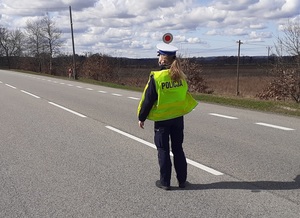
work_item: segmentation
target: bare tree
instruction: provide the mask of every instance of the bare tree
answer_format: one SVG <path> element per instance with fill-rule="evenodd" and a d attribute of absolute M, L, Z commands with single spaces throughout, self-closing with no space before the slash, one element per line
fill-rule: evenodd
<path fill-rule="evenodd" d="M 23 47 L 24 35 L 21 30 L 13 30 L 11 31 L 6 28 L 2 28 L 1 26 L 0 31 L 0 45 L 2 48 L 4 52 L 7 59 L 8 67 L 10 70 L 11 66 L 10 57 L 13 56 L 15 56 L 20 57 L 22 54 L 24 49 Z"/>
<path fill-rule="evenodd" d="M 284 27 L 283 25 L 283 31 L 282 29 L 283 35 L 283 37 L 279 38 L 279 43 L 288 54 L 294 56 L 300 56 L 300 21 L 298 20 L 294 21 L 288 21 Z"/>
<path fill-rule="evenodd" d="M 39 72 L 43 71 L 42 70 L 42 56 L 43 48 L 45 44 L 45 41 L 42 35 L 41 29 L 42 25 L 41 20 L 34 21 L 30 20 L 27 20 L 26 25 L 27 44 L 28 52 L 29 50 L 29 55 L 34 57 L 37 58 L 39 66 Z"/>
<path fill-rule="evenodd" d="M 45 40 L 46 50 L 49 56 L 49 69 L 51 75 L 52 73 L 52 59 L 54 55 L 59 54 L 60 48 L 62 44 L 61 37 L 61 31 L 55 26 L 55 22 L 50 18 L 47 16 L 48 17 L 44 17 L 41 21 L 41 34 L 44 40 Z"/>
<path fill-rule="evenodd" d="M 277 62 L 275 66 L 271 70 L 276 77 L 265 90 L 257 95 L 260 98 L 265 99 L 269 99 L 271 98 L 280 100 L 291 99 L 300 104 L 300 24 L 299 19 L 295 21 L 289 21 L 284 25 L 282 30 L 283 36 L 278 38 L 277 44 L 275 45 L 277 56 Z M 285 58 L 284 54 L 289 55 Z"/>

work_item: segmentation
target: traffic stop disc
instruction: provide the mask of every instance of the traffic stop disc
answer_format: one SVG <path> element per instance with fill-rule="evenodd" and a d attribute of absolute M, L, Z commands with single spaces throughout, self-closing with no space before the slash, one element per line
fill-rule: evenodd
<path fill-rule="evenodd" d="M 167 44 L 171 43 L 173 39 L 173 35 L 170 33 L 165 33 L 162 38 L 164 43 L 168 43 Z"/>

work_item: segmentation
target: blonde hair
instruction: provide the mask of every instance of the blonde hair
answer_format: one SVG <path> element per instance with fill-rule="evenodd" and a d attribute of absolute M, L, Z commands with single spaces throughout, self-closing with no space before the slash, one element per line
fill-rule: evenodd
<path fill-rule="evenodd" d="M 176 58 L 176 56 L 160 55 L 159 58 L 159 64 L 166 67 L 170 69 L 170 76 L 173 81 L 178 81 L 187 79 L 186 78 L 186 76 L 182 70 L 181 65 L 179 59 Z"/>

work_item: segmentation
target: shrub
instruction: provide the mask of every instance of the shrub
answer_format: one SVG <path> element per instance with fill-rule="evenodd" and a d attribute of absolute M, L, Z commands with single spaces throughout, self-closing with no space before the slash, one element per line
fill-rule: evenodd
<path fill-rule="evenodd" d="M 181 65 L 184 72 L 187 76 L 187 80 L 189 85 L 189 91 L 194 92 L 210 94 L 212 94 L 214 91 L 208 87 L 207 83 L 201 75 L 202 71 L 202 68 L 200 64 L 193 62 L 189 59 L 182 59 L 181 61 Z"/>

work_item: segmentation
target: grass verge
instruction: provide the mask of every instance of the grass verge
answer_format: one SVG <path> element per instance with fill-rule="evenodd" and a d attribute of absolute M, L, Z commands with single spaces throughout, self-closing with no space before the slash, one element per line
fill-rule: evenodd
<path fill-rule="evenodd" d="M 300 116 L 300 104 L 289 102 L 270 101 L 266 101 L 255 99 L 251 99 L 239 97 L 225 96 L 219 96 L 207 94 L 193 94 L 194 98 L 199 101 L 202 102 L 218 104 L 228 106 L 232 106 L 241 108 L 267 112 L 282 114 L 292 116 Z M 80 79 L 79 81 L 92 84 L 105 86 L 115 88 L 131 90 L 136 91 L 143 91 L 143 88 L 130 86 L 126 86 L 112 83 L 107 83 L 93 80 L 89 79 Z"/>
<path fill-rule="evenodd" d="M 219 96 L 204 94 L 196 94 L 198 95 L 193 95 L 195 98 L 201 102 L 212 103 L 230 106 L 254 110 L 266 112 L 276 113 L 281 114 L 293 116 L 300 116 L 300 104 L 295 103 L 291 102 L 267 101 L 264 100 L 250 99 L 238 97 L 231 97 Z"/>

